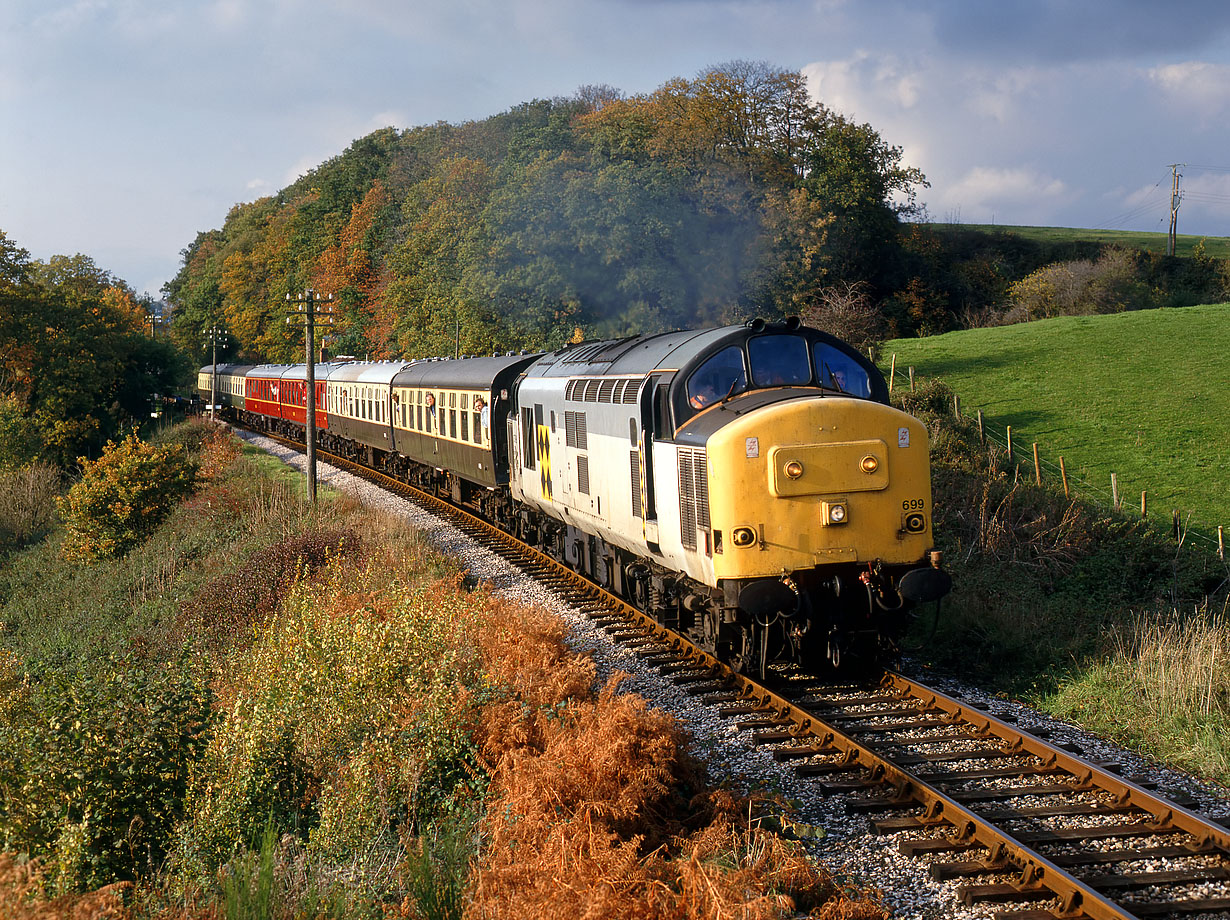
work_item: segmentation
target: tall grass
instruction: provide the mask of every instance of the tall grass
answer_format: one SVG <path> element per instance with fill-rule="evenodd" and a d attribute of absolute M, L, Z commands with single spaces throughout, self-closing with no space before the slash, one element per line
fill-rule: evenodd
<path fill-rule="evenodd" d="M 0 552 L 28 543 L 50 531 L 55 521 L 55 499 L 59 492 L 61 477 L 58 469 L 48 464 L 33 464 L 17 468 L 0 470 Z"/>
<path fill-rule="evenodd" d="M 1221 611 L 1197 610 L 1187 613 L 1172 611 L 1139 616 L 1132 624 L 1117 631 L 1112 654 L 1077 674 L 1043 704 L 1057 716 L 1074 719 L 1149 756 L 1161 759 L 1223 783 L 1230 783 L 1230 616 L 1224 607 Z"/>

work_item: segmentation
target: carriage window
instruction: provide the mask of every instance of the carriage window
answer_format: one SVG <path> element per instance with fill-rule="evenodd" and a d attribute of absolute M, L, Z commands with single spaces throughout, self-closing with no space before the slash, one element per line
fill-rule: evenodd
<path fill-rule="evenodd" d="M 815 362 L 821 385 L 834 390 L 861 398 L 868 398 L 871 394 L 871 384 L 867 373 L 853 358 L 842 351 L 828 344 L 819 342 L 814 345 Z"/>
<path fill-rule="evenodd" d="M 709 359 L 690 376 L 687 386 L 687 394 L 690 405 L 694 408 L 701 408 L 746 389 L 746 378 L 741 347 L 737 346 L 730 346 Z"/>
<path fill-rule="evenodd" d="M 754 385 L 762 387 L 807 384 L 811 382 L 811 372 L 808 356 L 807 342 L 803 337 L 794 335 L 767 335 L 751 338 L 748 342 L 748 351 Z"/>

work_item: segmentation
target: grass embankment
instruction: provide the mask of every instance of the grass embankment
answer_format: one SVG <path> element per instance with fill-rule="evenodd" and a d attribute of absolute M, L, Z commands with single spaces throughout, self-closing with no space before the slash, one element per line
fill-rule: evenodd
<path fill-rule="evenodd" d="M 1009 425 L 1025 472 L 1033 476 L 1031 443 L 1038 442 L 1046 476 L 1058 477 L 1045 463 L 1056 464 L 1061 455 L 1078 493 L 1087 482 L 1094 494 L 1109 502 L 1111 472 L 1116 473 L 1123 507 L 1139 511 L 1141 491 L 1148 491 L 1150 515 L 1169 523 L 1173 508 L 1206 533 L 1230 524 L 1230 389 L 1226 386 L 1226 355 L 1230 353 L 1230 304 L 1083 317 L 1066 317 L 1002 327 L 962 331 L 923 339 L 893 340 L 883 348 L 884 370 L 895 353 L 899 374 L 911 365 L 922 378 L 943 380 L 960 396 L 964 413 L 983 411 L 986 422 L 1001 437 Z"/>
<path fill-rule="evenodd" d="M 936 223 L 929 225 L 940 232 L 949 227 L 955 230 L 974 230 L 989 233 L 1004 233 L 1018 236 L 1031 241 L 1051 244 L 1089 241 L 1164 254 L 1168 247 L 1168 234 L 1153 232 L 1050 227 L 983 224 L 946 224 Z M 1203 242 L 1206 255 L 1211 258 L 1230 258 L 1230 238 L 1179 234 L 1176 239 L 1175 255 L 1182 257 L 1192 256 L 1196 246 Z"/>
<path fill-rule="evenodd" d="M 461 575 L 401 525 L 324 489 L 318 510 L 304 508 L 298 488 L 271 480 L 230 438 L 203 439 L 187 428 L 206 469 L 204 487 L 172 514 L 148 544 L 120 559 L 84 568 L 63 563 L 57 533 L 10 558 L 0 575 L 0 848 L 0 910 L 4 917 L 110 916 L 119 918 L 518 917 L 779 917 L 800 910 L 835 918 L 883 917 L 882 909 L 864 897 L 849 900 L 791 844 L 760 826 L 760 806 L 708 786 L 678 724 L 611 686 L 595 693 L 593 664 L 566 651 L 561 623 L 546 614 L 460 589 Z"/>
<path fill-rule="evenodd" d="M 980 444 L 975 422 L 953 416 L 952 391 L 942 383 L 930 382 L 896 396 L 904 407 L 928 423 L 932 444 L 936 536 L 956 583 L 933 636 L 929 617 L 916 627 L 920 661 L 957 672 L 991 690 L 1013 694 L 1153 756 L 1223 782 L 1230 782 L 1230 661 L 1221 651 L 1230 646 L 1230 622 L 1226 616 L 1228 568 L 1213 553 L 1175 544 L 1167 532 L 1129 514 L 1118 514 L 1078 496 L 1067 500 L 1057 482 L 1039 486 L 1021 475 L 1000 446 Z"/>

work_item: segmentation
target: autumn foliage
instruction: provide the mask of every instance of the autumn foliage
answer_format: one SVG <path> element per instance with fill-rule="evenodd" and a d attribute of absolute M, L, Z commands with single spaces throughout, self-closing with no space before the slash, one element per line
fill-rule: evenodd
<path fill-rule="evenodd" d="M 492 771 L 483 829 L 484 846 L 475 866 L 469 917 L 616 918 L 781 917 L 808 910 L 821 917 L 883 918 L 883 909 L 869 899 L 849 900 L 792 844 L 761 827 L 753 805 L 729 792 L 708 788 L 702 767 L 688 752 L 686 735 L 671 715 L 648 707 L 642 697 L 617 692 L 622 675 L 614 675 L 597 696 L 591 690 L 593 663 L 565 651 L 563 623 L 541 611 L 503 606 L 484 631 L 482 644 L 487 671 L 512 692 L 508 698 L 483 710 L 479 733 L 481 750 Z"/>
<path fill-rule="evenodd" d="M 83 469 L 82 478 L 58 503 L 68 531 L 63 550 L 67 559 L 90 562 L 121 554 L 144 540 L 195 486 L 196 467 L 183 450 L 174 446 L 157 446 L 144 442 L 133 432 L 120 443 L 108 442 L 99 459 L 79 458 Z"/>

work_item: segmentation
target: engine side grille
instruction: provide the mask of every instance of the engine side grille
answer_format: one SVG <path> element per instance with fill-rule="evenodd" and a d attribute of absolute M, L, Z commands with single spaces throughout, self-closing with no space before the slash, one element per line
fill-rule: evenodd
<path fill-rule="evenodd" d="M 710 534 L 710 516 L 706 452 L 702 449 L 680 448 L 679 453 L 679 490 L 681 533 L 681 542 L 684 548 L 694 550 L 698 548 L 698 528 Z M 706 548 L 711 544 L 706 539 Z"/>
<path fill-rule="evenodd" d="M 631 450 L 630 455 L 632 511 L 635 518 L 643 518 L 641 487 L 640 458 L 638 450 Z"/>
<path fill-rule="evenodd" d="M 567 446 L 583 450 L 587 450 L 587 425 L 585 413 L 565 410 L 565 433 Z"/>
<path fill-rule="evenodd" d="M 581 455 L 577 457 L 578 491 L 583 494 L 590 495 L 590 486 L 588 460 L 587 456 Z"/>

